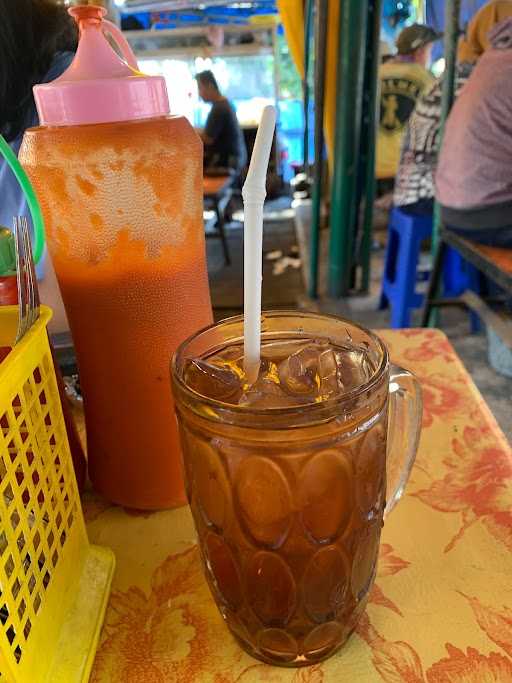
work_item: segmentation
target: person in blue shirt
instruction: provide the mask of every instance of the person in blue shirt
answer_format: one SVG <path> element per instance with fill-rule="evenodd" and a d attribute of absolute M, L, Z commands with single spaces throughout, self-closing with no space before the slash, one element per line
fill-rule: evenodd
<path fill-rule="evenodd" d="M 77 34 L 74 22 L 63 6 L 57 6 L 53 0 L 0 0 L 0 132 L 7 140 L 14 152 L 18 154 L 24 132 L 28 128 L 38 125 L 38 118 L 32 91 L 34 85 L 51 81 L 61 75 L 71 63 L 77 43 Z M 0 224 L 11 228 L 14 216 L 29 214 L 21 188 L 5 161 L 0 158 Z"/>
<path fill-rule="evenodd" d="M 233 106 L 221 93 L 214 75 L 209 69 L 197 74 L 198 92 L 203 101 L 211 104 L 211 108 L 207 118 L 204 130 L 201 134 L 204 145 L 204 165 L 206 174 L 213 169 L 224 169 L 228 172 L 239 173 L 247 162 L 247 153 L 244 138 Z"/>

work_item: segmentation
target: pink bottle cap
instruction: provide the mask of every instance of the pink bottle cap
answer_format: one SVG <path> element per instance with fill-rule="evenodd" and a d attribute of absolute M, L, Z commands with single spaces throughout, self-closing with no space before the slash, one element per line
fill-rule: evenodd
<path fill-rule="evenodd" d="M 34 95 L 41 125 L 58 126 L 102 123 L 143 119 L 169 115 L 170 109 L 164 77 L 145 75 L 139 71 L 136 59 L 122 32 L 113 24 L 105 19 L 106 10 L 100 7 L 88 5 L 71 7 L 68 11 L 78 23 L 80 36 L 77 52 L 69 68 L 58 78 L 51 83 L 34 86 Z M 125 60 L 119 57 L 107 40 L 105 33 L 111 34 Z"/>

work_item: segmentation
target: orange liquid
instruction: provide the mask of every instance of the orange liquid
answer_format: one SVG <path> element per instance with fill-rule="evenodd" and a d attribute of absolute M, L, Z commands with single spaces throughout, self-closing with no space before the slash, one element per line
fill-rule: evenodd
<path fill-rule="evenodd" d="M 309 428 L 291 430 L 290 440 L 276 442 L 276 436 L 270 429 L 257 435 L 226 425 L 219 427 L 189 413 L 180 415 L 188 494 L 202 552 L 204 570 L 212 594 L 228 626 L 243 647 L 255 657 L 274 664 L 300 666 L 315 663 L 328 657 L 348 640 L 365 608 L 375 577 L 385 501 L 385 468 L 387 415 L 384 411 L 379 420 L 363 433 L 352 436 L 318 428 L 314 439 Z"/>
<path fill-rule="evenodd" d="M 231 424 L 229 420 L 212 421 L 198 399 L 195 412 L 179 401 L 178 408 L 189 500 L 201 548 L 205 575 L 215 601 L 230 630 L 250 654 L 269 663 L 288 666 L 305 666 L 327 658 L 346 642 L 364 611 L 375 579 L 386 492 L 387 409 L 387 380 L 367 396 L 363 413 L 352 415 L 354 408 L 340 401 L 336 419 L 305 426 L 296 426 L 291 416 L 286 429 L 276 427 L 270 407 L 266 414 L 266 424 L 258 414 L 251 425 L 249 416 L 243 426 Z M 225 351 L 204 357 L 218 364 L 223 357 L 231 368 L 243 352 L 233 343 Z M 279 352 L 263 345 L 262 355 L 278 364 L 298 347 L 286 352 L 286 344 L 280 339 Z M 192 366 L 185 374 L 187 387 L 198 387 Z M 313 406 L 297 404 L 297 412 L 307 414 Z M 339 367 L 343 371 L 344 350 L 334 347 L 340 356 Z M 206 379 L 202 379 L 204 396 L 210 395 Z"/>
<path fill-rule="evenodd" d="M 46 221 L 48 241 L 75 344 L 84 399 L 90 475 L 95 487 L 110 500 L 133 508 L 158 509 L 186 503 L 182 479 L 179 444 L 170 384 L 169 365 L 174 350 L 184 339 L 212 321 L 206 266 L 202 209 L 202 157 L 200 141 L 186 120 L 173 117 L 147 121 L 56 129 L 37 129 L 28 132 L 20 155 L 38 191 Z"/>

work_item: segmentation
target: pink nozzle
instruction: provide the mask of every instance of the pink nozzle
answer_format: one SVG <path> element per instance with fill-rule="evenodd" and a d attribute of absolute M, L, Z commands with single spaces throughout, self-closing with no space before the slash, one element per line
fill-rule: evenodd
<path fill-rule="evenodd" d="M 79 26 L 80 37 L 77 52 L 73 61 L 67 70 L 53 82 L 35 86 L 34 93 L 41 125 L 56 126 L 90 124 L 144 119 L 169 115 L 169 102 L 164 77 L 145 75 L 139 71 L 135 57 L 121 31 L 113 24 L 105 19 L 106 11 L 101 7 L 88 5 L 72 7 L 69 11 Z M 110 45 L 104 33 L 110 34 L 122 54 L 122 59 Z"/>

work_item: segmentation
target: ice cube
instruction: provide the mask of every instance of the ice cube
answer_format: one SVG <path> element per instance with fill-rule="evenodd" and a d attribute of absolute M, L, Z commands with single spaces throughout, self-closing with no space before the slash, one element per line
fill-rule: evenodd
<path fill-rule="evenodd" d="M 318 361 L 319 393 L 323 401 L 342 393 L 344 388 L 339 378 L 338 363 L 335 351 L 331 347 L 320 353 Z"/>
<path fill-rule="evenodd" d="M 278 372 L 280 384 L 284 391 L 292 396 L 303 399 L 308 398 L 314 402 L 319 394 L 319 387 L 318 368 L 319 358 L 322 353 L 322 347 L 316 344 L 309 344 L 303 348 L 282 361 L 279 366 Z"/>
<path fill-rule="evenodd" d="M 309 344 L 303 340 L 294 340 L 286 339 L 284 340 L 270 341 L 262 344 L 261 351 L 261 357 L 262 361 L 272 361 L 277 364 L 291 355 L 306 347 Z"/>
<path fill-rule="evenodd" d="M 267 381 L 254 385 L 249 389 L 243 393 L 239 401 L 239 405 L 244 407 L 263 408 L 281 408 L 292 407 L 298 405 L 298 401 L 287 394 L 277 385 Z"/>
<path fill-rule="evenodd" d="M 194 359 L 190 361 L 186 371 L 186 382 L 193 390 L 202 395 L 216 400 L 233 403 L 237 403 L 242 390 L 240 378 L 233 368 L 226 366 L 221 366 L 199 359 Z"/>
<path fill-rule="evenodd" d="M 297 401 L 284 391 L 280 383 L 277 364 L 269 360 L 262 360 L 259 375 L 257 381 L 247 389 L 240 398 L 239 405 L 246 407 L 263 408 L 282 408 L 297 405 Z"/>
<path fill-rule="evenodd" d="M 218 353 L 207 358 L 209 363 L 221 366 L 228 364 L 231 366 L 235 366 L 242 367 L 243 363 L 243 346 L 236 344 L 228 346 Z"/>
<path fill-rule="evenodd" d="M 350 392 L 368 382 L 372 373 L 372 368 L 366 350 L 351 348 L 338 353 L 337 355 L 338 373 L 339 378 L 343 385 L 345 391 Z"/>

